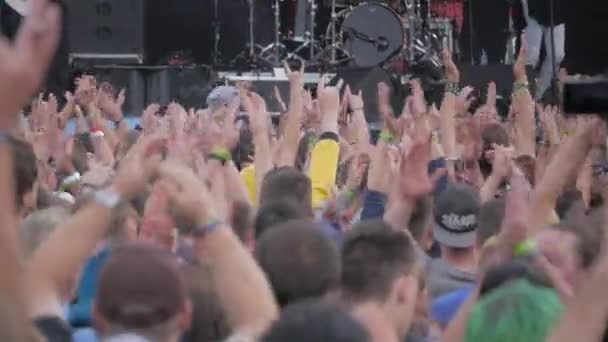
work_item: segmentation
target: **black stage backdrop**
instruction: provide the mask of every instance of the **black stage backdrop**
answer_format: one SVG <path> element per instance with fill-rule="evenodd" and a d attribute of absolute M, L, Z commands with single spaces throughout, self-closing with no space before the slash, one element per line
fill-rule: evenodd
<path fill-rule="evenodd" d="M 607 23 L 608 15 L 608 1 L 604 0 L 567 0 L 562 2 L 562 6 L 566 6 L 566 59 L 565 64 L 570 74 L 576 74 L 595 75 L 608 72 L 608 46 L 605 42 L 608 32 L 608 27 Z"/>
<path fill-rule="evenodd" d="M 249 2 L 245 0 L 146 0 L 148 5 L 146 44 L 149 60 L 156 64 L 170 52 L 184 50 L 190 50 L 197 61 L 210 64 L 212 59 L 213 43 L 213 25 L 215 4 L 218 3 L 218 13 L 220 28 L 220 41 L 219 48 L 224 63 L 230 62 L 239 52 L 244 50 L 249 38 L 248 30 Z M 273 33 L 273 13 L 271 5 L 273 0 L 253 0 L 255 4 L 255 33 L 256 43 L 264 45 L 272 41 Z"/>

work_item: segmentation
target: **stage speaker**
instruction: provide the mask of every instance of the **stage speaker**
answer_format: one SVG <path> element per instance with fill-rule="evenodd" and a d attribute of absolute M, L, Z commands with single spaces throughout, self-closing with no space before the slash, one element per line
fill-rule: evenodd
<path fill-rule="evenodd" d="M 215 86 L 216 78 L 215 72 L 211 68 L 204 66 L 194 66 L 190 67 L 156 67 L 154 71 L 150 71 L 146 78 L 146 103 L 156 103 L 166 105 L 175 100 L 187 109 L 192 108 L 202 108 L 206 107 L 206 98 Z"/>
<path fill-rule="evenodd" d="M 93 64 L 143 64 L 145 60 L 145 14 L 146 0 L 66 0 L 67 9 L 68 33 L 70 45 L 70 61 L 84 60 Z"/>
<path fill-rule="evenodd" d="M 401 113 L 404 95 L 403 88 L 400 84 L 399 80 L 395 78 L 387 71 L 379 67 L 351 67 L 337 70 L 336 76 L 331 83 L 334 84 L 340 79 L 344 79 L 344 84 L 350 85 L 352 92 L 355 93 L 361 90 L 363 95 L 365 116 L 371 130 L 372 129 L 380 129 L 382 125 L 381 119 L 378 112 L 377 89 L 379 83 L 384 82 L 391 88 L 393 112 L 397 114 Z"/>

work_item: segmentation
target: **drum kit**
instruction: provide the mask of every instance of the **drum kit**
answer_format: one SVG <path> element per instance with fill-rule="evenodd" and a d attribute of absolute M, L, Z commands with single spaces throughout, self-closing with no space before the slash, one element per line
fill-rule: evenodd
<path fill-rule="evenodd" d="M 281 66 L 284 60 L 297 58 L 313 69 L 326 70 L 343 66 L 352 66 L 369 67 L 399 64 L 412 67 L 419 63 L 431 63 L 437 67 L 441 66 L 441 49 L 454 49 L 454 38 L 452 22 L 446 18 L 434 17 L 431 13 L 431 0 L 394 0 L 389 4 L 380 1 L 370 2 L 326 0 L 330 2 L 330 20 L 325 30 L 317 30 L 318 3 L 314 0 L 285 0 L 298 2 L 298 10 L 305 10 L 305 14 L 296 19 L 296 31 L 304 32 L 288 38 L 281 32 L 281 11 L 280 0 L 273 0 L 275 25 L 274 41 L 266 46 L 257 46 L 252 35 L 254 22 L 250 17 L 250 34 L 248 46 L 250 56 L 260 64 L 276 67 Z M 249 0 L 252 9 L 256 0 Z"/>

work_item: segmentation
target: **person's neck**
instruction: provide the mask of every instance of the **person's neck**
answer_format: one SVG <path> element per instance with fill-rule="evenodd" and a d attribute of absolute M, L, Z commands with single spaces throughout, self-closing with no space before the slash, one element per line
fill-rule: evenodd
<path fill-rule="evenodd" d="M 373 342 L 395 342 L 399 341 L 394 323 L 390 316 L 382 305 L 380 305 L 374 302 L 367 302 L 354 305 L 352 310 L 353 316 L 365 325 Z"/>
<path fill-rule="evenodd" d="M 460 270 L 472 273 L 475 273 L 478 264 L 477 255 L 476 251 L 474 247 L 468 248 L 452 248 L 441 245 L 441 256 L 447 263 L 456 268 Z"/>

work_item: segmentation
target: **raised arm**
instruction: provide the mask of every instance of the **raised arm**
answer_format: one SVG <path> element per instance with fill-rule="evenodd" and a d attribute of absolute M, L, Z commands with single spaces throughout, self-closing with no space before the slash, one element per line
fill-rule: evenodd
<path fill-rule="evenodd" d="M 338 117 L 340 105 L 339 91 L 342 81 L 337 87 L 325 86 L 323 79 L 319 84 L 317 92 L 321 110 L 321 133 L 320 138 L 312 150 L 310 160 L 310 166 L 308 174 L 311 180 L 312 188 L 312 201 L 313 208 L 318 206 L 321 202 L 327 198 L 335 182 L 337 170 L 339 154 L 338 129 Z"/>
<path fill-rule="evenodd" d="M 24 277 L 18 233 L 15 203 L 13 163 L 10 147 L 8 143 L 8 134 L 17 124 L 17 112 L 30 98 L 39 87 L 54 53 L 60 34 L 60 12 L 59 7 L 44 0 L 33 0 L 30 15 L 25 19 L 13 44 L 0 37 L 0 188 L 4 190 L 0 196 L 0 204 L 3 208 L 0 212 L 0 291 L 8 309 L 15 318 L 13 322 L 26 323 Z M 13 325 L 14 334 L 4 330 L 2 336 L 11 336 L 16 340 L 26 340 L 27 326 Z"/>
<path fill-rule="evenodd" d="M 221 302 L 233 331 L 249 335 L 259 335 L 278 315 L 278 308 L 275 302 L 270 286 L 263 273 L 252 257 L 229 226 L 217 219 L 215 215 L 214 203 L 217 199 L 211 197 L 206 187 L 188 168 L 178 164 L 166 162 L 159 167 L 161 178 L 167 182 L 166 189 L 173 203 L 183 217 L 191 221 L 194 227 L 198 227 L 194 245 L 195 253 L 199 259 L 209 265 L 215 290 Z"/>
<path fill-rule="evenodd" d="M 518 58 L 513 67 L 514 73 L 514 79 L 512 99 L 512 104 L 515 117 L 514 118 L 515 139 L 514 144 L 517 150 L 517 156 L 522 155 L 527 155 L 532 157 L 536 157 L 536 143 L 535 139 L 536 135 L 534 113 L 535 106 L 529 90 L 528 80 L 526 70 L 527 41 L 524 34 L 522 36 L 522 42 Z"/>
<path fill-rule="evenodd" d="M 459 94 L 458 86 L 460 79 L 460 74 L 458 69 L 452 60 L 450 51 L 444 49 L 443 54 L 443 60 L 446 77 L 449 83 L 446 87 L 440 110 L 440 139 L 447 162 L 447 171 L 450 179 L 455 179 L 454 161 L 458 158 L 456 148 L 456 123 L 455 119 L 456 111 L 456 101 Z"/>
<path fill-rule="evenodd" d="M 160 139 L 153 137 L 148 137 L 146 143 L 135 147 L 138 151 L 134 151 L 122 161 L 116 178 L 111 187 L 96 194 L 93 201 L 78 212 L 68 221 L 51 234 L 47 241 L 40 246 L 34 253 L 28 264 L 26 272 L 28 295 L 28 309 L 31 317 L 46 316 L 54 316 L 63 317 L 63 312 L 61 306 L 61 294 L 65 286 L 79 271 L 83 263 L 94 251 L 98 243 L 102 241 L 113 216 L 113 210 L 121 200 L 128 200 L 146 187 L 148 178 L 153 174 L 160 159 L 158 155 L 150 157 L 145 157 L 162 143 Z"/>
<path fill-rule="evenodd" d="M 583 341 L 599 341 L 605 338 L 606 321 L 608 318 L 608 304 L 606 296 L 604 295 L 606 286 L 608 282 L 608 228 L 606 225 L 607 220 L 605 217 L 603 240 L 601 245 L 602 250 L 596 263 L 592 269 L 583 280 L 581 287 L 573 297 L 566 299 L 564 303 L 565 308 L 560 321 L 546 341 L 550 342 Z M 608 216 L 608 207 L 604 205 L 605 216 Z"/>
<path fill-rule="evenodd" d="M 254 150 L 255 187 L 256 191 L 256 202 L 259 202 L 260 191 L 265 176 L 273 167 L 273 161 L 271 151 L 269 136 L 269 131 L 271 123 L 269 116 L 266 110 L 266 105 L 264 101 L 259 95 L 253 93 L 250 95 L 242 94 L 241 99 L 243 106 L 249 113 L 251 131 L 253 136 Z"/>
<path fill-rule="evenodd" d="M 547 168 L 551 172 L 545 172 L 540 181 L 534 189 L 531 196 L 530 207 L 530 222 L 531 228 L 536 230 L 541 228 L 547 221 L 554 209 L 556 201 L 564 187 L 569 181 L 575 179 L 584 164 L 588 154 L 594 143 L 602 143 L 601 133 L 598 137 L 598 126 L 604 125 L 599 121 L 593 121 L 597 124 L 581 125 L 578 129 L 576 134 L 562 143 Z"/>
<path fill-rule="evenodd" d="M 303 84 L 304 64 L 303 62 L 299 71 L 292 71 L 287 63 L 284 64 L 287 71 L 290 87 L 290 91 L 289 110 L 287 114 L 287 119 L 284 131 L 284 135 L 277 165 L 278 167 L 285 166 L 293 166 L 295 161 L 300 138 L 300 131 L 303 114 Z"/>

